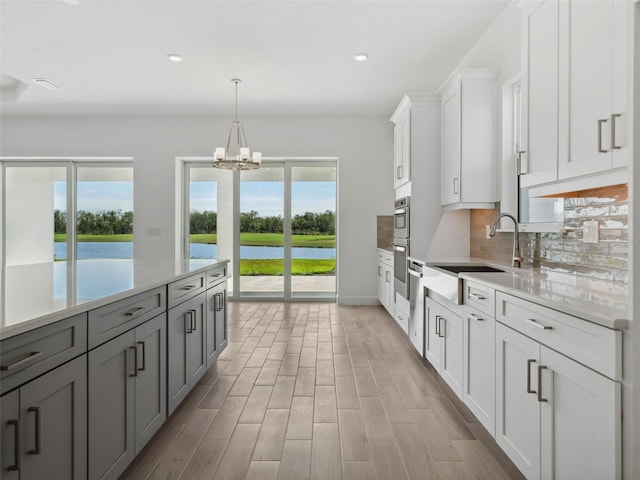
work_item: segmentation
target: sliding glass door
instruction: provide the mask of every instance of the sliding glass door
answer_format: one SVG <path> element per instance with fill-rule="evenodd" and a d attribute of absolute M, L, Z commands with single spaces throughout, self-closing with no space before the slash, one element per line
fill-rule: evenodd
<path fill-rule="evenodd" d="M 229 284 L 232 299 L 321 299 L 336 300 L 336 160 L 313 161 L 299 160 L 264 161 L 261 169 L 241 172 L 228 172 L 210 168 L 210 160 L 205 162 L 190 161 L 185 163 L 185 186 L 188 190 L 185 213 L 188 220 L 185 254 L 192 258 L 228 258 L 232 260 L 233 279 Z M 202 254 L 206 246 L 195 246 L 201 229 L 216 246 L 216 254 Z M 221 238 L 227 239 L 228 243 L 222 248 Z M 221 224 L 222 215 L 230 221 Z"/>

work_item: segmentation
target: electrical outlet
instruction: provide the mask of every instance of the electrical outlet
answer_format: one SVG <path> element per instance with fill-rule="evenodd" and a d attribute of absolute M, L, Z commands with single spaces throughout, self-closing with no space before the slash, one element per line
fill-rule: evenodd
<path fill-rule="evenodd" d="M 486 225 L 486 239 L 490 239 L 491 238 L 490 233 L 491 227 L 490 225 Z"/>
<path fill-rule="evenodd" d="M 590 243 L 595 244 L 599 243 L 599 220 L 593 220 L 591 221 L 587 221 L 583 222 L 583 243 Z"/>

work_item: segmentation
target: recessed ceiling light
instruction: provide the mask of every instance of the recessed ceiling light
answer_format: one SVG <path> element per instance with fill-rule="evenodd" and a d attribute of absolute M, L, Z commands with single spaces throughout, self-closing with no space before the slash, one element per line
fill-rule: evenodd
<path fill-rule="evenodd" d="M 354 59 L 359 62 L 363 62 L 367 60 L 369 58 L 369 54 L 365 53 L 358 53 L 354 55 Z"/>
<path fill-rule="evenodd" d="M 167 55 L 170 60 L 174 62 L 179 62 L 183 59 L 182 58 L 180 55 L 172 53 L 171 53 Z"/>
<path fill-rule="evenodd" d="M 39 85 L 49 90 L 63 90 L 63 88 L 46 78 L 31 78 L 32 81 L 38 85 Z"/>

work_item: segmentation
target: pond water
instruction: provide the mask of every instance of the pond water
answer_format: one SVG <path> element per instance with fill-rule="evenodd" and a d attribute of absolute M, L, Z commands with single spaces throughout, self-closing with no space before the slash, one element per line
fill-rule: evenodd
<path fill-rule="evenodd" d="M 102 258 L 108 259 L 121 258 L 133 258 L 133 242 L 78 242 L 77 247 L 77 259 Z M 242 259 L 284 259 L 284 247 L 252 246 L 240 246 L 240 255 Z M 336 259 L 336 253 L 335 248 L 292 247 L 292 258 L 317 259 Z M 217 245 L 212 244 L 190 243 L 190 258 L 217 258 Z M 54 242 L 54 249 L 55 259 L 66 259 L 66 244 L 62 242 Z"/>

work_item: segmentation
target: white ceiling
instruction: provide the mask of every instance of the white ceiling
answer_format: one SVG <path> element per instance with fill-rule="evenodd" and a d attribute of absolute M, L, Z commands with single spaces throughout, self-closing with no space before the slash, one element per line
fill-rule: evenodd
<path fill-rule="evenodd" d="M 60 1 L 3 0 L 0 4 L 0 66 L 3 95 L 2 114 L 230 114 L 233 110 L 233 76 L 244 79 L 239 88 L 239 114 L 391 114 L 404 92 L 434 93 L 473 45 L 506 6 L 510 0 L 332 1 L 327 0 L 251 1 L 200 0 L 158 1 L 79 0 L 78 6 Z M 63 87 L 64 91 L 50 91 L 32 83 L 29 78 L 47 78 Z M 352 58 L 356 52 L 369 52 L 369 60 L 360 64 Z M 183 62 L 175 63 L 167 59 L 168 52 L 182 54 Z"/>

